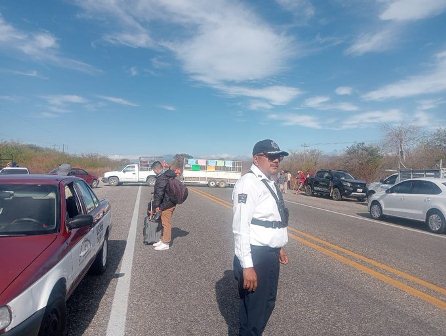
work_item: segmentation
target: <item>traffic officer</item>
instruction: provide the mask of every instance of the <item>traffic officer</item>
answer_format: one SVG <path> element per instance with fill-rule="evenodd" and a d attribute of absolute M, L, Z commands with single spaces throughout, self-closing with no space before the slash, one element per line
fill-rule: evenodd
<path fill-rule="evenodd" d="M 239 329 L 240 335 L 261 335 L 264 330 L 275 305 L 279 275 L 280 264 L 288 264 L 288 258 L 283 248 L 288 240 L 287 230 L 288 216 L 288 210 L 285 208 L 281 192 L 274 182 L 273 177 L 277 176 L 280 161 L 289 154 L 281 150 L 274 141 L 267 139 L 256 143 L 253 149 L 253 163 L 250 171 L 243 176 L 236 184 L 233 191 L 233 229 L 235 245 L 234 270 L 234 275 L 238 283 L 240 302 L 240 325 Z"/>

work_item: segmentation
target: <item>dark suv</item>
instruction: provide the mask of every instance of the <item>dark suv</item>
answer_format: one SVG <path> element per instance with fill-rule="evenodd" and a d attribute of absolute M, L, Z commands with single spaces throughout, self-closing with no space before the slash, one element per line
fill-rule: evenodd
<path fill-rule="evenodd" d="M 357 180 L 349 173 L 341 170 L 319 170 L 314 177 L 307 178 L 305 185 L 305 193 L 308 195 L 319 195 L 330 196 L 334 200 L 340 201 L 344 197 L 350 197 L 355 198 L 362 203 L 366 198 L 367 193 L 365 181 Z"/>

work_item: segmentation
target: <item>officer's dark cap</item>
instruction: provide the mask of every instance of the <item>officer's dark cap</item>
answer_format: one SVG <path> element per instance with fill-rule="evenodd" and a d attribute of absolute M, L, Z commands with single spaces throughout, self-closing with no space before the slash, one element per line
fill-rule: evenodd
<path fill-rule="evenodd" d="M 255 144 L 253 150 L 253 157 L 254 155 L 263 154 L 284 156 L 288 156 L 289 154 L 288 152 L 280 150 L 279 146 L 272 140 L 270 139 L 266 139 L 261 141 L 260 141 Z"/>

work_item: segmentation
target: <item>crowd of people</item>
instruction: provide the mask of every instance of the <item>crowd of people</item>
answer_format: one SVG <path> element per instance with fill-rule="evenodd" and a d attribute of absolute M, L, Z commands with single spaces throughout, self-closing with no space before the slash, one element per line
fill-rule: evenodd
<path fill-rule="evenodd" d="M 278 173 L 277 177 L 277 181 L 276 181 L 279 186 L 281 192 L 286 194 L 289 190 L 297 194 L 301 191 L 304 191 L 304 187 L 306 179 L 310 176 L 309 172 L 306 173 L 300 170 L 294 175 L 289 171 L 282 170 Z"/>

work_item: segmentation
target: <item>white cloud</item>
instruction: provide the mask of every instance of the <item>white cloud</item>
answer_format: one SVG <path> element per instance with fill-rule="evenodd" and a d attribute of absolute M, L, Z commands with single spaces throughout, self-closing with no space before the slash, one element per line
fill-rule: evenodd
<path fill-rule="evenodd" d="M 252 110 L 268 110 L 273 108 L 274 106 L 271 104 L 264 101 L 255 100 L 251 100 L 248 105 L 248 108 Z"/>
<path fill-rule="evenodd" d="M 357 56 L 372 52 L 381 52 L 390 49 L 395 46 L 399 36 L 399 30 L 395 27 L 389 27 L 375 33 L 369 33 L 360 35 L 352 45 L 346 50 L 346 54 L 350 55 Z"/>
<path fill-rule="evenodd" d="M 177 108 L 171 105 L 159 105 L 159 107 L 165 110 L 170 111 L 175 111 L 176 109 Z"/>
<path fill-rule="evenodd" d="M 446 8 L 446 0 L 390 0 L 387 7 L 381 14 L 379 19 L 384 20 L 403 21 L 414 20 L 418 20 L 438 15 L 442 13 Z"/>
<path fill-rule="evenodd" d="M 362 97 L 367 100 L 383 100 L 393 98 L 402 98 L 420 95 L 437 93 L 446 91 L 446 52 L 442 52 L 436 55 L 436 61 L 431 70 L 419 75 L 413 76 L 385 86 L 376 90 L 367 93 Z"/>
<path fill-rule="evenodd" d="M 131 2 L 106 0 L 79 0 L 75 2 L 85 10 L 89 18 L 96 19 L 98 15 L 110 17 L 116 21 L 113 27 L 117 32 L 106 34 L 106 39 L 111 42 L 140 47 L 166 48 L 174 53 L 186 72 L 195 79 L 213 85 L 229 82 L 238 82 L 264 79 L 285 70 L 288 60 L 296 49 L 293 39 L 283 33 L 276 32 L 247 6 L 239 2 L 223 0 L 206 1 L 202 0 L 185 0 L 181 1 L 161 0 L 136 0 Z M 182 34 L 176 34 L 168 40 L 156 36 L 152 26 L 162 23 L 167 27 L 180 28 Z M 131 38 L 136 35 L 136 42 Z M 155 35 L 148 38 L 149 34 Z"/>
<path fill-rule="evenodd" d="M 424 111 L 434 109 L 441 105 L 445 103 L 446 102 L 442 99 L 428 99 L 426 100 L 422 100 L 418 102 L 418 109 Z"/>
<path fill-rule="evenodd" d="M 88 102 L 88 100 L 80 96 L 76 95 L 52 95 L 48 96 L 45 96 L 41 97 L 44 98 L 48 103 L 49 104 L 55 106 L 62 106 L 70 104 L 84 104 Z"/>
<path fill-rule="evenodd" d="M 403 114 L 399 110 L 395 109 L 384 111 L 374 111 L 357 114 L 342 121 L 341 126 L 342 129 L 351 128 L 360 128 L 369 127 L 370 124 L 391 123 L 399 122 L 403 121 Z"/>
<path fill-rule="evenodd" d="M 26 32 L 18 30 L 6 22 L 0 14 L 0 48 L 20 53 L 36 60 L 41 60 L 58 66 L 88 73 L 97 73 L 99 70 L 88 64 L 72 59 L 64 57 L 59 54 L 59 48 L 56 37 L 47 32 Z"/>
<path fill-rule="evenodd" d="M 220 86 L 217 88 L 229 95 L 234 96 L 243 96 L 262 99 L 266 101 L 272 105 L 286 105 L 302 92 L 297 88 L 285 86 L 272 86 L 261 88 L 251 88 L 236 86 Z"/>
<path fill-rule="evenodd" d="M 57 117 L 65 113 L 69 113 L 70 111 L 71 105 L 81 105 L 85 106 L 89 101 L 81 96 L 75 95 L 50 95 L 48 96 L 42 96 L 41 98 L 46 101 L 47 104 L 46 111 L 40 113 L 40 116 L 45 117 Z"/>
<path fill-rule="evenodd" d="M 350 87 L 343 86 L 336 88 L 335 93 L 339 95 L 351 95 L 353 91 L 354 90 Z"/>
<path fill-rule="evenodd" d="M 117 104 L 122 105 L 135 107 L 140 106 L 136 104 L 119 97 L 103 96 L 99 95 L 98 97 L 107 101 Z"/>
<path fill-rule="evenodd" d="M 436 123 L 431 116 L 431 115 L 424 111 L 417 111 L 411 121 L 413 125 L 415 125 L 419 127 L 426 127 L 431 128 L 435 126 L 438 126 L 438 119 Z"/>
<path fill-rule="evenodd" d="M 308 107 L 320 110 L 334 110 L 345 111 L 349 112 L 352 111 L 356 111 L 359 109 L 356 105 L 346 102 L 334 103 L 330 102 L 330 98 L 326 96 L 314 96 L 316 97 L 311 97 L 305 100 L 304 105 L 306 107 Z"/>
<path fill-rule="evenodd" d="M 321 129 L 322 127 L 320 120 L 312 116 L 308 115 L 304 115 L 294 114 L 289 113 L 287 114 L 270 114 L 268 117 L 269 119 L 274 120 L 281 121 L 283 125 L 288 126 L 299 126 L 311 128 L 316 129 Z"/>
<path fill-rule="evenodd" d="M 305 106 L 316 108 L 320 107 L 322 104 L 327 102 L 330 101 L 330 98 L 326 96 L 314 96 L 316 97 L 311 97 L 306 99 L 305 102 Z"/>
<path fill-rule="evenodd" d="M 276 0 L 276 1 L 281 7 L 290 12 L 297 18 L 301 20 L 307 20 L 313 17 L 315 13 L 315 9 L 311 2 L 307 0 Z"/>
<path fill-rule="evenodd" d="M 129 72 L 130 76 L 134 77 L 138 75 L 139 73 L 138 69 L 136 68 L 138 67 L 130 67 L 128 70 L 128 74 Z"/>

